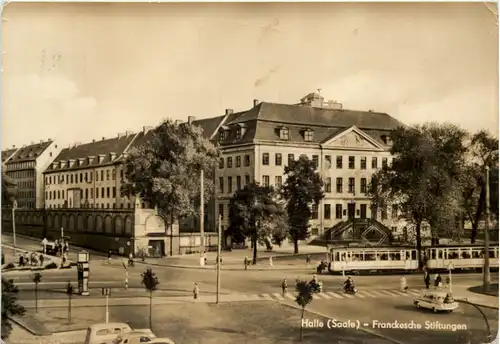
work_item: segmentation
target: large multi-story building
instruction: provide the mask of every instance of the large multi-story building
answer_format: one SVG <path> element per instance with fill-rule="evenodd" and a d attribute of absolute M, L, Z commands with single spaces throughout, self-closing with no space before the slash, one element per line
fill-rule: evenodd
<path fill-rule="evenodd" d="M 104 138 L 83 144 L 76 143 L 64 149 L 60 153 L 51 163 L 45 171 L 45 208 L 87 208 L 114 209 L 135 208 L 135 199 L 121 196 L 121 185 L 124 178 L 123 163 L 128 151 L 145 140 L 151 127 L 145 127 L 139 133 L 126 132 L 111 138 Z"/>
<path fill-rule="evenodd" d="M 304 97 L 300 103 L 292 105 L 254 101 L 253 107 L 249 110 L 235 113 L 229 108 L 223 116 L 195 121 L 193 123 L 204 128 L 205 135 L 220 144 L 223 154 L 216 172 L 216 197 L 215 212 L 223 218 L 222 226 L 227 229 L 228 223 L 229 201 L 235 191 L 254 180 L 264 185 L 280 186 L 285 182 L 284 167 L 292 160 L 296 159 L 301 155 L 306 155 L 315 162 L 324 182 L 325 197 L 318 206 L 312 209 L 311 234 L 315 236 L 343 221 L 354 218 L 375 218 L 387 227 L 393 227 L 397 214 L 391 209 L 372 209 L 370 200 L 366 194 L 371 175 L 381 167 L 391 162 L 389 133 L 403 124 L 387 114 L 370 111 L 356 111 L 343 109 L 342 104 L 331 101 L 326 102 L 319 94 L 311 93 Z"/>
<path fill-rule="evenodd" d="M 39 209 L 44 208 L 44 187 L 43 172 L 52 161 L 59 153 L 61 149 L 56 143 L 49 139 L 48 141 L 43 141 L 25 146 L 18 149 L 14 148 L 10 150 L 2 152 L 2 157 L 3 165 L 7 175 L 16 182 L 18 190 L 16 199 L 18 208 L 35 209 Z M 15 150 L 13 154 L 10 151 Z"/>

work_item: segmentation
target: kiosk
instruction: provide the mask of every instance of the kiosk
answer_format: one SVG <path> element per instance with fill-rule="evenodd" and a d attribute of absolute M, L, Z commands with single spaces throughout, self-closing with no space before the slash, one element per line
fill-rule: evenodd
<path fill-rule="evenodd" d="M 86 251 L 82 251 L 78 253 L 77 261 L 78 283 L 78 290 L 80 295 L 87 296 L 89 295 L 88 281 L 89 277 L 89 253 Z"/>

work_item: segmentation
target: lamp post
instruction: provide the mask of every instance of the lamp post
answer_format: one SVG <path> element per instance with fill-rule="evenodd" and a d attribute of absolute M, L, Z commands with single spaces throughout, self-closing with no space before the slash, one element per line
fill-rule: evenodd
<path fill-rule="evenodd" d="M 484 238 L 484 257 L 483 280 L 483 288 L 486 293 L 489 289 L 490 279 L 489 249 L 489 228 L 490 206 L 490 199 L 489 176 L 489 166 L 486 166 L 485 173 L 485 215 Z"/>
<path fill-rule="evenodd" d="M 15 215 L 15 211 L 17 208 L 17 201 L 14 199 L 12 206 L 12 220 L 13 238 L 13 245 L 14 247 L 13 254 L 15 257 L 16 251 L 16 232 Z"/>
<path fill-rule="evenodd" d="M 205 265 L 204 252 L 205 254 L 204 235 L 204 172 L 203 168 L 201 168 L 200 173 L 200 266 L 204 266 Z"/>
<path fill-rule="evenodd" d="M 219 302 L 220 287 L 220 283 L 221 253 L 221 239 L 222 229 L 221 225 L 222 221 L 222 217 L 223 216 L 219 215 L 218 231 L 218 235 L 217 256 L 217 270 L 216 291 L 216 304 L 220 303 Z"/>

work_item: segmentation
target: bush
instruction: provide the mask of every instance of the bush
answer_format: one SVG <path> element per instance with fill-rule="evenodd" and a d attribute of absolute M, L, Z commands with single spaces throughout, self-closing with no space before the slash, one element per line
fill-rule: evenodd
<path fill-rule="evenodd" d="M 45 266 L 45 269 L 57 269 L 58 267 L 56 263 L 54 262 L 53 262 L 49 263 L 49 264 Z"/>
<path fill-rule="evenodd" d="M 11 262 L 7 264 L 4 268 L 5 269 L 11 269 L 15 268 L 15 264 Z"/>

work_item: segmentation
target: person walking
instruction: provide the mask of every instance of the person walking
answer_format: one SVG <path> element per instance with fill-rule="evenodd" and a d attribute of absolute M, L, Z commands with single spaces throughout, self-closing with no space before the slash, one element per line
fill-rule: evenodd
<path fill-rule="evenodd" d="M 427 290 L 428 288 L 429 290 L 430 284 L 430 275 L 426 272 L 424 278 L 424 282 Z"/>
<path fill-rule="evenodd" d="M 194 283 L 193 296 L 195 300 L 197 300 L 199 295 L 199 288 L 197 284 L 198 283 Z"/>
<path fill-rule="evenodd" d="M 112 263 L 111 262 L 111 257 L 112 255 L 111 250 L 109 250 L 108 255 L 108 264 Z"/>
<path fill-rule="evenodd" d="M 284 296 L 287 291 L 287 282 L 286 277 L 282 282 L 281 286 L 282 290 L 282 295 L 284 298 Z"/>
<path fill-rule="evenodd" d="M 248 269 L 249 261 L 247 256 L 245 256 L 244 261 L 244 267 L 246 271 Z"/>
<path fill-rule="evenodd" d="M 44 255 L 42 254 L 41 253 L 39 257 L 40 267 L 44 266 L 43 265 L 44 261 Z"/>
<path fill-rule="evenodd" d="M 407 281 L 405 277 L 403 275 L 400 280 L 400 285 L 401 291 L 405 292 L 406 293 L 408 289 Z"/>
<path fill-rule="evenodd" d="M 435 278 L 434 282 L 435 288 L 439 288 L 442 287 L 442 278 L 440 274 L 438 273 Z"/>

